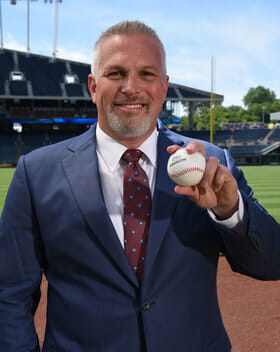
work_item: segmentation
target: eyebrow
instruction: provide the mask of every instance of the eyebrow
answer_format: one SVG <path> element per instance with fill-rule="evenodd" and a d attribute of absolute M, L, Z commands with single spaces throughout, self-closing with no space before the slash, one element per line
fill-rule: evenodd
<path fill-rule="evenodd" d="M 123 69 L 125 68 L 120 65 L 109 65 L 111 66 L 104 67 L 104 72 L 106 72 L 112 70 L 125 70 Z"/>
<path fill-rule="evenodd" d="M 104 72 L 106 72 L 112 70 L 125 70 L 127 69 L 123 66 L 119 65 L 110 65 L 106 67 L 104 67 Z M 160 68 L 155 67 L 157 66 L 151 65 L 146 65 L 138 67 L 142 70 L 146 70 L 150 69 L 155 70 L 159 70 L 160 72 Z"/>

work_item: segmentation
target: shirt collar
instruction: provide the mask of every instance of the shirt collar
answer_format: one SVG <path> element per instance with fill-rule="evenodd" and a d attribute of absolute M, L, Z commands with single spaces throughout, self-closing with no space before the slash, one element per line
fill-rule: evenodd
<path fill-rule="evenodd" d="M 97 152 L 103 160 L 106 165 L 111 172 L 115 171 L 119 165 L 119 162 L 123 154 L 127 148 L 123 145 L 118 142 L 104 132 L 100 127 L 97 122 L 96 132 Z M 157 140 L 158 132 L 156 128 L 151 135 L 144 141 L 142 145 L 140 145 L 138 149 L 142 151 L 146 156 L 153 167 L 156 167 L 157 147 Z"/>

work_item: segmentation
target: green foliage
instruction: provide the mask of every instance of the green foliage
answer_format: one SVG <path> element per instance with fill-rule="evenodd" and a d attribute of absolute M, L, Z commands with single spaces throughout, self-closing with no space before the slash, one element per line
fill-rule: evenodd
<path fill-rule="evenodd" d="M 261 86 L 249 89 L 248 93 L 244 96 L 243 101 L 247 108 L 236 105 L 232 105 L 228 107 L 225 107 L 221 105 L 216 106 L 215 111 L 215 124 L 216 128 L 220 128 L 224 123 L 251 122 L 263 121 L 263 117 L 265 122 L 269 122 L 270 118 L 270 113 L 280 111 L 280 100 L 276 98 L 275 92 Z M 194 125 L 194 129 L 201 130 L 210 129 L 210 110 L 209 103 L 195 103 Z M 182 119 L 181 128 L 187 130 L 189 127 L 188 117 L 183 115 Z"/>
<path fill-rule="evenodd" d="M 210 108 L 206 106 L 200 106 L 196 111 L 194 115 L 194 128 L 197 130 L 202 130 L 206 129 L 209 130 L 210 126 Z"/>
<path fill-rule="evenodd" d="M 186 130 L 190 129 L 189 128 L 189 121 L 188 117 L 184 115 L 184 116 L 181 117 L 181 129 Z"/>
<path fill-rule="evenodd" d="M 275 101 L 276 97 L 275 93 L 269 89 L 262 86 L 259 86 L 255 88 L 250 88 L 247 94 L 244 96 L 243 101 L 245 105 L 249 107 L 254 104 L 259 104 L 272 103 Z"/>
<path fill-rule="evenodd" d="M 271 112 L 276 112 L 280 110 L 280 101 L 276 99 L 275 92 L 269 89 L 262 86 L 257 86 L 259 87 L 249 89 L 248 93 L 244 96 L 243 100 L 244 104 L 248 107 L 248 113 L 253 116 L 257 116 L 259 121 L 262 121 L 269 122 L 269 117 Z"/>

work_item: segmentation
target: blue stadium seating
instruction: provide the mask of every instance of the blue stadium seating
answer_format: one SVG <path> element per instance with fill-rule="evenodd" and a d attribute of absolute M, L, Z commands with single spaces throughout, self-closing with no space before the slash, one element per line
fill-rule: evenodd
<path fill-rule="evenodd" d="M 262 140 L 270 131 L 269 129 L 245 129 L 241 130 L 238 130 L 234 131 L 233 139 L 235 143 L 245 143 L 252 142 L 257 143 L 257 142 Z"/>
<path fill-rule="evenodd" d="M 240 146 L 233 146 L 231 149 L 231 153 L 233 156 L 250 155 L 261 155 L 261 152 L 268 146 L 264 145 L 250 145 L 242 146 L 238 145 Z"/>
<path fill-rule="evenodd" d="M 229 130 L 216 130 L 215 134 L 213 135 L 213 139 L 214 143 L 225 147 L 226 146 L 227 146 L 231 136 L 231 131 Z"/>
<path fill-rule="evenodd" d="M 31 81 L 34 96 L 62 96 L 62 91 L 60 85 L 62 83 L 64 83 L 64 77 L 67 72 L 65 62 L 57 60 L 53 63 L 49 58 L 32 55 L 27 57 L 25 53 L 18 53 L 19 68 L 24 74 L 26 79 Z"/>
<path fill-rule="evenodd" d="M 275 129 L 272 134 L 268 139 L 269 142 L 278 142 L 276 141 L 280 142 L 280 127 L 279 127 Z"/>
<path fill-rule="evenodd" d="M 19 141 L 18 138 L 18 134 L 13 132 L 8 133 L 6 132 L 0 132 L 0 163 L 15 164 L 16 164 L 17 158 Z"/>
<path fill-rule="evenodd" d="M 209 141 L 210 139 L 210 132 L 206 130 L 199 130 L 201 131 L 193 130 L 189 130 L 185 131 L 180 131 L 180 134 L 187 136 L 191 138 L 201 139 L 202 140 Z"/>
<path fill-rule="evenodd" d="M 87 86 L 88 76 L 90 72 L 90 65 L 77 63 L 71 62 L 70 64 L 72 72 L 72 74 L 76 74 L 79 78 L 80 83 L 85 83 Z"/>
<path fill-rule="evenodd" d="M 14 70 L 14 63 L 11 51 L 1 50 L 0 51 L 0 95 L 4 95 L 5 93 L 5 87 L 4 89 L 5 82 L 7 79 L 8 81 L 10 77 L 9 76 L 10 72 Z"/>
<path fill-rule="evenodd" d="M 9 81 L 9 85 L 10 93 L 11 95 L 20 96 L 26 96 L 28 95 L 27 82 L 25 81 Z"/>
<path fill-rule="evenodd" d="M 82 87 L 81 84 L 77 83 L 68 83 L 70 84 L 65 84 L 65 87 L 67 96 L 72 97 L 82 97 L 83 95 Z"/>

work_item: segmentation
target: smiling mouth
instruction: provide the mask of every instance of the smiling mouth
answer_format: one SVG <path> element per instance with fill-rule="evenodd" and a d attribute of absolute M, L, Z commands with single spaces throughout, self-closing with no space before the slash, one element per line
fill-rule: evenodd
<path fill-rule="evenodd" d="M 118 107 L 125 110 L 133 111 L 137 111 L 142 109 L 145 105 L 146 104 L 142 104 L 138 103 L 139 104 L 114 104 Z"/>

